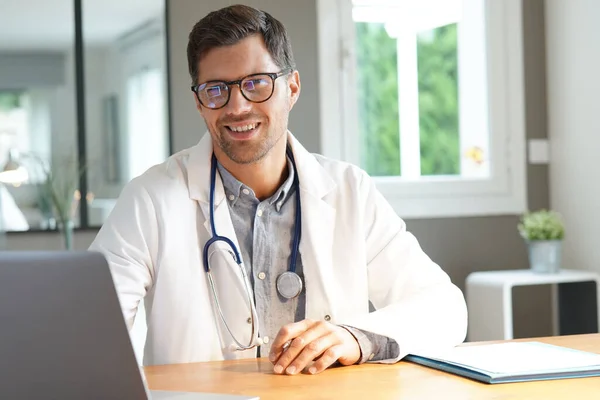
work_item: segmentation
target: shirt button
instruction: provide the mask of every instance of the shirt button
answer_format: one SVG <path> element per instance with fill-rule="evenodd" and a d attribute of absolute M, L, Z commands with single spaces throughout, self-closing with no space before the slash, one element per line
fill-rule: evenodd
<path fill-rule="evenodd" d="M 370 354 L 369 359 L 370 360 L 372 360 L 374 358 L 374 354 L 372 354 L 374 353 Z"/>
<path fill-rule="evenodd" d="M 263 211 L 259 209 L 257 212 L 257 216 L 261 217 L 263 213 Z"/>
<path fill-rule="evenodd" d="M 250 316 L 247 320 L 248 325 L 249 324 L 252 324 L 252 319 Z"/>
<path fill-rule="evenodd" d="M 230 201 L 232 201 L 236 198 L 235 197 L 234 195 L 229 195 L 229 197 L 228 197 Z"/>
<path fill-rule="evenodd" d="M 249 190 L 244 188 L 242 191 L 244 194 L 249 195 L 250 193 L 250 191 Z"/>
<path fill-rule="evenodd" d="M 270 340 L 268 336 L 264 336 L 262 339 L 264 344 L 265 344 L 269 343 L 269 339 Z"/>
<path fill-rule="evenodd" d="M 330 315 L 325 315 L 324 320 L 325 318 L 325 321 L 329 322 L 331 319 Z"/>
<path fill-rule="evenodd" d="M 266 275 L 264 272 L 260 272 L 258 275 L 258 277 L 260 280 L 264 280 L 266 276 Z"/>

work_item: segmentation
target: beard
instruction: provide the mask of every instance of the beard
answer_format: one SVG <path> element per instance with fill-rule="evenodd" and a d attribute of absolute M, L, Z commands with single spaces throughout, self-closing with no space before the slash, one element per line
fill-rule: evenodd
<path fill-rule="evenodd" d="M 263 159 L 269 152 L 276 142 L 268 132 L 268 129 L 261 124 L 260 128 L 261 130 L 260 135 L 249 141 L 237 141 L 227 137 L 228 132 L 226 132 L 227 128 L 221 128 L 219 133 L 216 138 L 218 147 L 233 161 L 238 164 L 251 164 L 256 163 Z"/>
<path fill-rule="evenodd" d="M 257 114 L 247 114 L 243 116 L 233 118 L 227 117 L 220 121 L 217 121 L 217 126 L 209 130 L 213 139 L 217 145 L 225 154 L 229 158 L 237 164 L 251 164 L 259 162 L 267 156 L 271 150 L 284 135 L 287 131 L 288 118 L 289 112 L 283 112 L 279 117 L 275 119 L 275 124 L 271 125 L 265 122 L 267 119 Z M 230 137 L 231 133 L 225 126 L 229 123 L 241 122 L 245 120 L 259 120 L 260 124 L 257 129 L 259 130 L 258 134 L 250 140 L 236 140 Z"/>

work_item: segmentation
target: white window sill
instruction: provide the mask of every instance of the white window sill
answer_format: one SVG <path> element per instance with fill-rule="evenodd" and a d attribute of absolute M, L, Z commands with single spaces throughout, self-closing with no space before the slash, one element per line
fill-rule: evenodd
<path fill-rule="evenodd" d="M 522 195 L 508 193 L 502 194 L 487 194 L 462 196 L 452 193 L 445 195 L 437 195 L 412 197 L 401 193 L 397 190 L 389 191 L 377 184 L 376 185 L 382 194 L 401 218 L 409 219 L 449 218 L 506 215 L 517 215 L 526 211 L 526 198 Z"/>

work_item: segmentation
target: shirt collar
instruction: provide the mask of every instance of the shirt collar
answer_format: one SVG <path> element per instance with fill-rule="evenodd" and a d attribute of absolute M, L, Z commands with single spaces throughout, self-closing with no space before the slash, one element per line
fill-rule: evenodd
<path fill-rule="evenodd" d="M 252 197 L 255 197 L 253 191 L 235 178 L 228 170 L 223 167 L 221 163 L 217 161 L 217 165 L 218 171 L 221 177 L 226 194 L 227 198 L 233 206 L 242 195 L 242 190 L 247 189 Z"/>
<path fill-rule="evenodd" d="M 217 161 L 217 167 L 222 180 L 226 195 L 231 204 L 235 205 L 239 198 L 246 198 L 250 199 L 254 202 L 259 202 L 251 188 L 245 185 L 234 177 L 228 170 L 223 167 L 221 163 Z M 290 197 L 293 192 L 294 186 L 294 181 L 296 172 L 293 164 L 288 155 L 286 157 L 288 168 L 288 176 L 283 183 L 271 197 L 267 199 L 270 205 L 274 205 L 278 212 L 281 208 Z"/>

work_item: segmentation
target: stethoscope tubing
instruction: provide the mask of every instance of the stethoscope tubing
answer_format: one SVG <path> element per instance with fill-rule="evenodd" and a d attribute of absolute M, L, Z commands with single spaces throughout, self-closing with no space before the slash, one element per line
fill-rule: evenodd
<path fill-rule="evenodd" d="M 209 192 L 210 222 L 212 237 L 205 243 L 203 251 L 203 260 L 205 272 L 207 273 L 209 284 L 211 288 L 212 296 L 221 320 L 229 334 L 235 343 L 235 350 L 249 350 L 257 346 L 260 342 L 258 335 L 258 317 L 247 275 L 242 265 L 242 260 L 239 251 L 231 239 L 217 234 L 214 217 L 214 197 L 216 181 L 217 163 L 216 157 L 213 152 L 211 160 L 210 193 Z M 219 241 L 223 241 L 228 244 L 233 252 L 232 256 L 240 269 L 243 279 L 246 295 L 246 299 L 250 309 L 251 315 L 251 336 L 249 344 L 245 345 L 238 340 L 227 322 L 221 307 L 212 273 L 210 268 L 209 257 L 209 249 L 211 245 Z M 289 271 L 295 273 L 296 269 L 296 264 L 301 236 L 301 206 L 299 188 L 300 190 L 299 179 L 294 158 L 291 149 L 287 148 L 287 153 L 296 172 L 294 178 L 294 186 L 297 191 L 296 196 L 296 210 L 293 245 L 289 268 Z"/>

